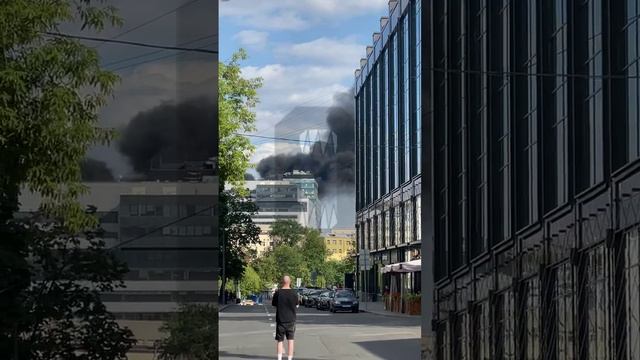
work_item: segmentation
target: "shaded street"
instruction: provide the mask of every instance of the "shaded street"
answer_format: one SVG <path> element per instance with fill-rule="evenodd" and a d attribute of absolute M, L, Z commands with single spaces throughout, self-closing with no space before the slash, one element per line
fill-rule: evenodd
<path fill-rule="evenodd" d="M 385 316 L 362 312 L 357 314 L 349 313 L 333 313 L 300 307 L 298 313 L 298 318 L 294 359 L 303 360 L 338 359 L 419 359 L 420 317 L 404 318 Z M 220 359 L 230 360 L 249 359 L 275 359 L 275 309 L 269 305 L 243 306 L 231 306 L 220 312 Z"/>

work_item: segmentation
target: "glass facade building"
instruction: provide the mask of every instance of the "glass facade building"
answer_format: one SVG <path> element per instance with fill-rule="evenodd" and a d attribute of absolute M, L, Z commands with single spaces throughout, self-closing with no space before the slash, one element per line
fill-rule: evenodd
<path fill-rule="evenodd" d="M 373 35 L 373 46 L 367 47 L 367 58 L 361 60 L 361 69 L 356 70 L 355 88 L 356 120 L 356 206 L 357 248 L 370 251 L 373 266 L 366 280 L 362 275 L 359 280 L 361 285 L 367 282 L 367 293 L 382 293 L 382 279 L 378 276 L 381 266 L 420 258 L 421 228 L 420 214 L 421 204 L 421 116 L 420 85 L 421 48 L 422 0 L 389 1 L 389 17 L 381 18 L 381 31 Z M 411 287 L 415 291 L 419 290 L 419 281 L 415 280 Z"/>
<path fill-rule="evenodd" d="M 638 109 L 640 84 L 640 0 L 434 0 L 422 4 L 421 30 L 413 34 L 423 57 L 409 54 L 415 73 L 407 78 L 424 78 L 410 86 L 425 85 L 409 92 L 409 107 L 423 118 L 412 117 L 408 144 L 422 149 L 416 153 L 409 151 L 409 171 L 404 165 L 405 151 L 388 163 L 400 171 L 389 178 L 401 185 L 416 173 L 420 174 L 422 203 L 402 201 L 391 208 L 391 231 L 408 219 L 404 211 L 409 205 L 409 214 L 421 214 L 423 244 L 423 278 L 433 274 L 433 293 L 424 295 L 433 298 L 433 306 L 422 310 L 430 320 L 424 336 L 430 336 L 430 359 L 640 359 L 640 237 L 640 117 Z M 376 201 L 363 192 L 358 196 L 361 213 L 369 213 Z M 405 133 L 407 108 L 399 107 L 400 131 L 388 131 L 395 137 Z M 433 264 L 426 263 L 427 244 L 433 245 Z M 403 82 L 398 86 L 400 103 L 406 99 Z M 360 177 L 361 185 L 373 178 Z M 400 18 L 397 26 L 402 30 L 405 23 Z M 369 155 L 366 150 L 359 153 L 363 159 Z M 399 209 L 403 217 L 393 217 Z M 398 145 L 408 143 L 404 136 Z"/>

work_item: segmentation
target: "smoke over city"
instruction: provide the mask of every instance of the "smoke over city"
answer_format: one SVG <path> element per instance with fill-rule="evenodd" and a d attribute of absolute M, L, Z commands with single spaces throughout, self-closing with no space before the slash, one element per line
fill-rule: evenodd
<path fill-rule="evenodd" d="M 83 181 L 92 182 L 107 182 L 115 180 L 110 169 L 108 168 L 106 163 L 95 159 L 87 158 L 81 164 L 81 176 Z"/>
<path fill-rule="evenodd" d="M 354 181 L 354 102 L 350 92 L 336 94 L 334 98 L 335 104 L 329 109 L 326 121 L 330 131 L 334 134 L 335 144 L 328 144 L 323 141 L 316 141 L 308 153 L 278 154 L 263 159 L 258 165 L 256 169 L 262 178 L 269 179 L 277 179 L 287 172 L 298 170 L 312 172 L 319 184 L 319 190 L 321 197 L 331 191 L 341 191 L 345 188 L 353 187 Z"/>
<path fill-rule="evenodd" d="M 153 161 L 161 161 L 167 163 L 177 163 L 190 160 L 204 160 L 217 155 L 216 140 L 219 133 L 216 124 L 217 109 L 214 103 L 204 98 L 197 98 L 177 104 L 167 103 L 137 114 L 122 132 L 119 144 L 119 149 L 121 153 L 128 157 L 130 163 L 136 173 L 146 173 L 150 168 Z"/>

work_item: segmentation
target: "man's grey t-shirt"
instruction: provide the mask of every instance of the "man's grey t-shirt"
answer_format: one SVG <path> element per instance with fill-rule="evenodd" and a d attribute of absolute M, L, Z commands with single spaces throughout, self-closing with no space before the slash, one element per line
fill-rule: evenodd
<path fill-rule="evenodd" d="M 280 289 L 275 292 L 273 297 L 272 304 L 276 309 L 276 322 L 281 323 L 292 323 L 296 321 L 296 308 L 298 304 L 298 295 L 296 291 L 292 289 Z"/>

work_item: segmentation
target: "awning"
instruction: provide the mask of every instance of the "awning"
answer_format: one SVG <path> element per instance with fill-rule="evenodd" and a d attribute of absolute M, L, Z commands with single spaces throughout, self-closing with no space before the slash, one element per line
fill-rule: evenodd
<path fill-rule="evenodd" d="M 416 272 L 421 271 L 421 261 L 419 258 L 418 260 L 414 260 L 406 262 L 399 263 L 387 265 L 380 269 L 382 273 L 401 273 Z"/>

